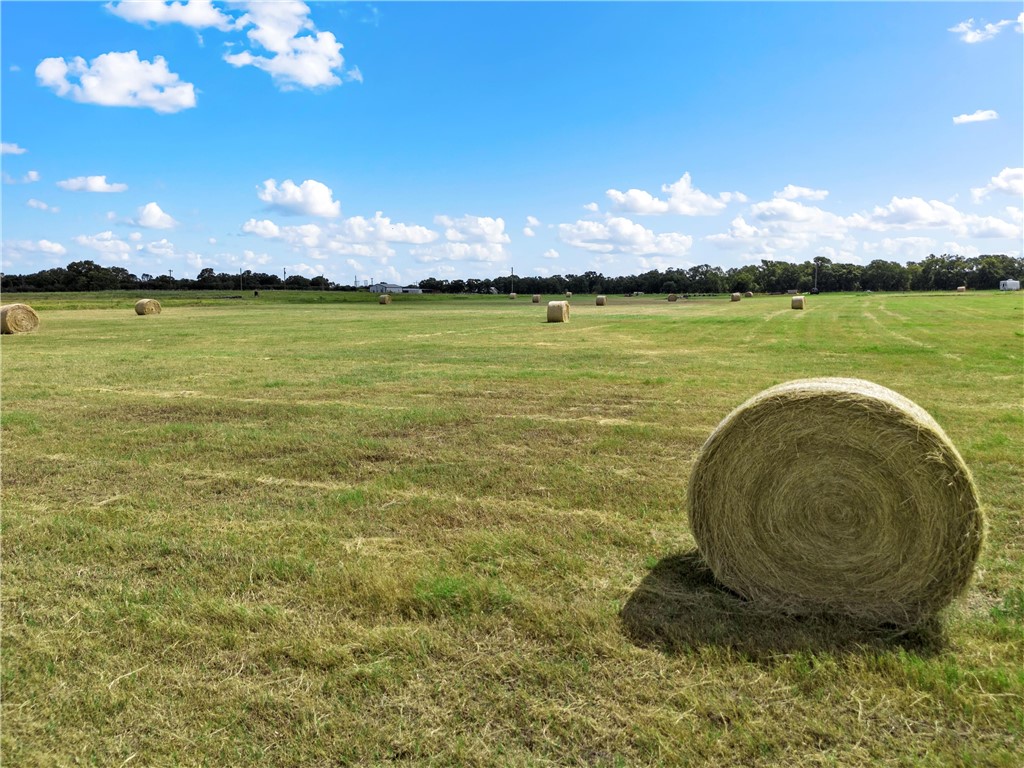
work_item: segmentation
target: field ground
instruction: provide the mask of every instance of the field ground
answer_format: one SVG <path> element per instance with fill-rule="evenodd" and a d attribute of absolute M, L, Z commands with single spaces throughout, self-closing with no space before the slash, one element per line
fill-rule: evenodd
<path fill-rule="evenodd" d="M 133 295 L 8 296 L 40 309 L 39 332 L 2 338 L 2 753 L 4 766 L 327 765 L 770 765 L 1019 766 L 1024 747 L 1024 301 L 995 292 L 961 295 L 821 295 L 792 312 L 787 296 L 667 302 L 656 297 L 575 298 L 570 324 L 547 324 L 529 297 L 399 297 L 388 307 L 335 294 L 267 294 L 230 301 L 191 293 L 164 297 L 161 316 L 137 317 Z M 746 398 L 779 381 L 824 374 L 868 378 L 908 396 L 937 418 L 975 474 L 989 522 L 987 540 L 971 590 L 933 622 L 909 632 L 858 626 L 838 618 L 786 618 L 744 602 L 717 586 L 697 557 L 685 516 L 686 481 L 696 451 L 719 421 Z"/>

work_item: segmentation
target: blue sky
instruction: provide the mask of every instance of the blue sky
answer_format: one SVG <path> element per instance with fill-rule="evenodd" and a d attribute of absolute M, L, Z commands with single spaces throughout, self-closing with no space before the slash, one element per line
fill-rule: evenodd
<path fill-rule="evenodd" d="M 83 259 L 153 275 L 195 276 L 202 268 L 327 276 L 337 282 L 481 277 L 599 272 L 616 275 L 705 263 L 727 267 L 768 259 L 799 261 L 822 255 L 837 261 L 916 260 L 933 253 L 1021 253 L 1024 186 L 1024 3 L 409 3 L 191 2 L 0 2 L 3 271 L 22 274 Z"/>

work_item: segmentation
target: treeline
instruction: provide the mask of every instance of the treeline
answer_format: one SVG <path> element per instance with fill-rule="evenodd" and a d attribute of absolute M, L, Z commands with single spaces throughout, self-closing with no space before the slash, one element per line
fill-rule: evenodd
<path fill-rule="evenodd" d="M 993 254 L 972 257 L 944 254 L 905 264 L 877 259 L 866 265 L 835 263 L 823 256 L 800 264 L 769 260 L 730 269 L 701 264 L 687 269 L 652 270 L 638 275 L 608 277 L 597 272 L 539 277 L 502 276 L 490 279 L 442 280 L 427 278 L 417 285 L 426 291 L 445 293 L 531 293 L 552 294 L 567 291 L 578 293 L 659 293 L 712 294 L 734 292 L 783 293 L 789 290 L 810 291 L 816 284 L 819 291 L 898 291 L 953 290 L 962 285 L 972 289 L 996 289 L 1002 279 L 1024 279 L 1024 258 Z M 310 278 L 295 274 L 283 280 L 276 275 L 247 271 L 238 274 L 218 273 L 206 267 L 193 279 L 142 274 L 140 278 L 121 267 L 103 267 L 91 261 L 77 261 L 61 267 L 26 275 L 3 275 L 0 285 L 2 292 L 98 291 L 109 290 L 212 290 L 235 291 L 287 289 L 310 290 L 356 290 L 353 286 L 337 284 L 322 276 Z"/>

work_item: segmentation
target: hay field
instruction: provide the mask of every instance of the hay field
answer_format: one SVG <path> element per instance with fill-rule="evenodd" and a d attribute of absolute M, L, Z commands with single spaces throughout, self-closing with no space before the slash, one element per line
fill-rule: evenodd
<path fill-rule="evenodd" d="M 4 765 L 409 765 L 1018 766 L 1024 743 L 1024 367 L 1024 306 L 1020 295 L 812 295 L 804 311 L 792 311 L 789 296 L 666 302 L 663 298 L 575 297 L 569 324 L 546 324 L 544 307 L 502 296 L 461 299 L 398 297 L 390 306 L 271 294 L 230 303 L 161 295 L 162 315 L 136 317 L 132 297 L 20 297 L 41 311 L 37 333 L 2 338 L 2 752 Z M 716 586 L 694 552 L 685 512 L 686 481 L 695 453 L 720 420 L 746 398 L 775 383 L 809 376 L 850 376 L 872 380 L 915 400 L 941 424 L 974 473 L 990 525 L 977 576 L 966 598 L 912 633 L 858 626 L 842 619 L 785 617 L 751 606 Z"/>

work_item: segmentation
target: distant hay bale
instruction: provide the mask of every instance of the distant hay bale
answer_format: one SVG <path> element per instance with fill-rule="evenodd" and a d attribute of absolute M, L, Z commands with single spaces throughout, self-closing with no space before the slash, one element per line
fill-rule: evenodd
<path fill-rule="evenodd" d="M 687 502 L 691 528 L 701 553 L 720 582 L 746 598 L 789 613 L 840 613 L 879 623 L 913 624 L 942 608 L 966 589 L 983 541 L 984 518 L 971 474 L 947 436 L 926 411 L 896 392 L 862 379 L 821 378 L 788 382 L 761 392 L 733 411 L 717 427 L 701 449 L 690 477 Z"/>
<path fill-rule="evenodd" d="M 0 307 L 0 331 L 4 334 L 26 333 L 36 330 L 39 325 L 39 317 L 31 306 L 21 303 L 14 303 Z"/>
<path fill-rule="evenodd" d="M 513 292 L 512 291 L 509 295 L 509 299 L 512 300 L 518 299 L 517 298 L 517 293 Z"/>
<path fill-rule="evenodd" d="M 382 305 L 390 304 L 392 301 L 390 294 L 381 294 L 380 298 L 378 303 Z"/>
<path fill-rule="evenodd" d="M 731 301 L 734 302 L 738 302 L 742 299 L 742 295 L 739 293 L 732 293 L 731 296 Z"/>
<path fill-rule="evenodd" d="M 135 310 L 136 314 L 141 316 L 143 315 L 160 314 L 162 310 L 160 303 L 154 299 L 140 299 L 135 304 Z"/>
<path fill-rule="evenodd" d="M 752 298 L 754 294 L 750 291 L 748 291 L 744 293 L 744 297 L 747 298 Z"/>
<path fill-rule="evenodd" d="M 596 306 L 605 306 L 607 302 L 606 295 L 598 295 L 596 298 Z"/>
<path fill-rule="evenodd" d="M 966 286 L 958 286 L 956 289 L 957 292 L 960 293 L 966 292 L 967 289 Z"/>
<path fill-rule="evenodd" d="M 678 298 L 677 294 L 672 293 L 674 294 L 669 294 L 667 297 L 667 301 L 671 302 L 675 302 L 679 299 Z"/>
<path fill-rule="evenodd" d="M 536 304 L 540 304 L 541 296 L 538 294 L 534 294 L 532 297 L 532 303 Z"/>
<path fill-rule="evenodd" d="M 803 296 L 793 296 L 791 300 L 791 308 L 794 309 L 803 310 L 805 307 L 805 300 Z"/>
<path fill-rule="evenodd" d="M 572 297 L 572 292 L 570 291 L 566 291 L 564 294 L 565 298 L 568 299 Z"/>
<path fill-rule="evenodd" d="M 569 303 L 566 301 L 549 301 L 547 305 L 547 322 L 569 322 Z"/>

